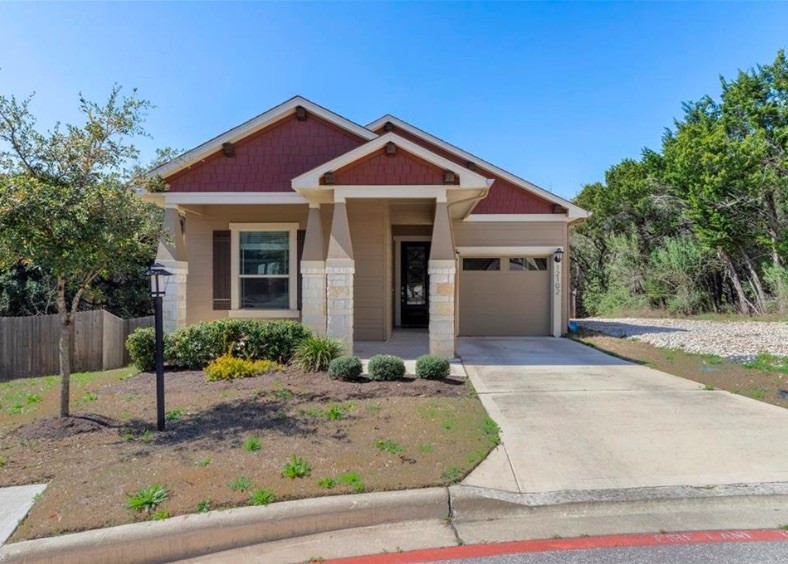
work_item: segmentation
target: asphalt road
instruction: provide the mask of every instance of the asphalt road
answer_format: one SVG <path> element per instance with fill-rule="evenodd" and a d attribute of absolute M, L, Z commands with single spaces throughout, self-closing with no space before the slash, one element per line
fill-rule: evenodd
<path fill-rule="evenodd" d="M 597 548 L 593 549 L 513 554 L 507 554 L 489 557 L 439 561 L 444 563 L 483 564 L 633 564 L 637 563 L 660 564 L 782 564 L 788 561 L 788 542 L 757 542 L 660 546 L 651 546 L 616 548 Z"/>

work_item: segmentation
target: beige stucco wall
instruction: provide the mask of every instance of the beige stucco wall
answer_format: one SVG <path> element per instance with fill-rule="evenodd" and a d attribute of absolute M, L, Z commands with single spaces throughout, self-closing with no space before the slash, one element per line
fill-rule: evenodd
<path fill-rule="evenodd" d="M 186 322 L 188 324 L 228 317 L 229 311 L 213 311 L 213 230 L 229 230 L 229 223 L 299 223 L 299 229 L 305 229 L 308 212 L 308 205 L 243 205 L 209 206 L 202 206 L 201 215 L 188 213 L 186 217 L 186 252 L 188 263 Z"/>

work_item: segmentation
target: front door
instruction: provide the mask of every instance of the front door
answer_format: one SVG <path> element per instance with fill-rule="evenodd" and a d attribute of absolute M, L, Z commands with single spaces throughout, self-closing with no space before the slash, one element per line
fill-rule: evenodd
<path fill-rule="evenodd" d="M 401 277 L 400 283 L 401 315 L 401 326 L 406 327 L 427 327 L 429 323 L 429 288 L 428 265 L 430 246 L 429 242 L 403 242 L 401 244 L 401 263 L 400 267 Z"/>

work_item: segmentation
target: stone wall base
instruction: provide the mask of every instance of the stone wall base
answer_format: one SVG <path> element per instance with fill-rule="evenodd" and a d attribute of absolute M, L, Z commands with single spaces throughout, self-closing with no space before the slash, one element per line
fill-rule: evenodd
<path fill-rule="evenodd" d="M 352 354 L 353 349 L 354 297 L 354 262 L 346 259 L 336 261 L 329 259 L 326 263 L 326 285 L 327 335 L 342 342 L 345 349 L 345 354 Z"/>
<path fill-rule="evenodd" d="M 181 327 L 186 326 L 187 302 L 187 287 L 188 263 L 184 261 L 159 260 L 158 262 L 168 271 L 173 274 L 167 278 L 166 292 L 163 298 L 163 326 L 165 333 L 170 333 Z"/>
<path fill-rule="evenodd" d="M 454 261 L 442 260 L 429 261 L 428 272 L 430 277 L 429 300 L 429 346 L 430 354 L 451 358 L 456 356 L 455 304 L 456 288 L 456 265 Z"/>

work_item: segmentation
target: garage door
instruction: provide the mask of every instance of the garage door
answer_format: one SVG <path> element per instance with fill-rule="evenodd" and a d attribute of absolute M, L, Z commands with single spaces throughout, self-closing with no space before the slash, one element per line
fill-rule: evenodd
<path fill-rule="evenodd" d="M 550 334 L 550 262 L 547 257 L 516 257 L 478 258 L 468 257 L 462 259 L 460 278 L 459 299 L 460 336 L 541 336 Z"/>

